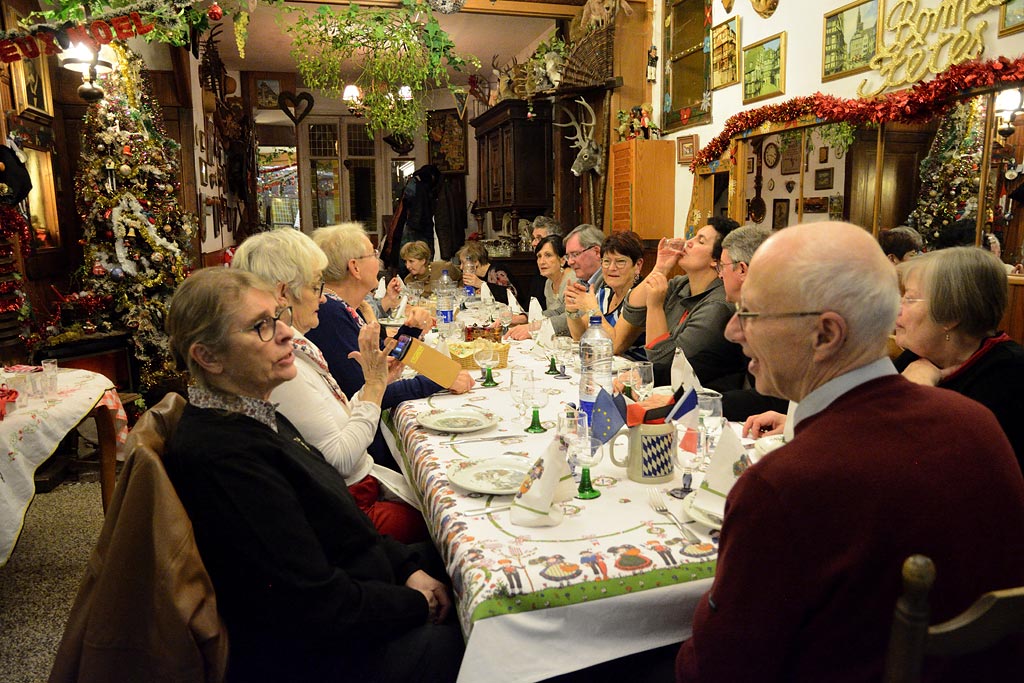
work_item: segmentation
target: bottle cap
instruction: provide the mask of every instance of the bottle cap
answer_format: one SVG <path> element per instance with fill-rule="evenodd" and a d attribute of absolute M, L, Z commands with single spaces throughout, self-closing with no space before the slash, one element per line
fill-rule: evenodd
<path fill-rule="evenodd" d="M 599 325 L 601 324 L 601 315 L 594 315 L 589 318 L 589 322 L 590 326 Z"/>

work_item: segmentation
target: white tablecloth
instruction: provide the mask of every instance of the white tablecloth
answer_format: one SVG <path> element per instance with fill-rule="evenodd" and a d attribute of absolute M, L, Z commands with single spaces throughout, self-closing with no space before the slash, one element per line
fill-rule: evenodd
<path fill-rule="evenodd" d="M 25 514 L 35 492 L 34 472 L 55 450 L 64 437 L 101 402 L 116 411 L 115 426 L 119 441 L 123 442 L 127 434 L 127 422 L 117 393 L 109 379 L 99 374 L 83 370 L 61 369 L 58 375 L 58 396 L 52 400 L 19 398 L 17 410 L 8 413 L 0 423 L 0 567 L 6 564 L 21 531 Z M 97 497 L 97 506 L 102 504 Z"/>
<path fill-rule="evenodd" d="M 697 600 L 708 589 L 717 559 L 717 535 L 701 543 L 688 543 L 670 520 L 650 510 L 646 486 L 633 482 L 607 458 L 591 472 L 602 497 L 591 501 L 572 500 L 563 505 L 567 516 L 558 527 L 530 528 L 511 525 L 508 511 L 472 517 L 466 511 L 510 503 L 511 497 L 470 493 L 450 484 L 445 473 L 450 462 L 506 454 L 533 461 L 555 437 L 553 419 L 560 404 L 578 399 L 578 376 L 559 381 L 543 374 L 547 364 L 517 347 L 509 354 L 511 366 L 532 368 L 551 396 L 541 415 L 551 430 L 540 436 L 523 432 L 529 421 L 519 419 L 508 391 L 508 370 L 496 371 L 501 386 L 458 396 L 444 394 L 400 405 L 393 413 L 391 434 L 410 481 L 423 498 L 424 517 L 451 575 L 467 649 L 459 681 L 535 681 L 687 638 Z M 421 411 L 470 406 L 494 412 L 500 419 L 499 426 L 476 434 L 452 435 L 424 429 L 415 420 Z M 508 439 L 452 446 L 443 444 L 456 438 L 505 433 Z M 682 503 L 666 496 L 678 514 Z M 664 489 L 678 485 L 678 481 L 658 487 Z"/>

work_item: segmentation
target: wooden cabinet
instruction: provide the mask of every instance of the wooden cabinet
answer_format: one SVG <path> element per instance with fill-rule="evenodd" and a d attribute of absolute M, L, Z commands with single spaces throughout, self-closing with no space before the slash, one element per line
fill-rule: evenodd
<path fill-rule="evenodd" d="M 611 149 L 609 170 L 611 206 L 611 231 L 633 230 L 641 239 L 657 239 L 674 236 L 675 142 L 670 140 L 649 140 L 637 138 L 614 144 Z"/>
<path fill-rule="evenodd" d="M 531 113 L 527 101 L 517 100 L 504 100 L 470 122 L 475 129 L 478 153 L 478 177 L 477 208 L 484 210 L 496 210 L 536 216 L 552 207 L 551 103 L 535 100 Z"/>

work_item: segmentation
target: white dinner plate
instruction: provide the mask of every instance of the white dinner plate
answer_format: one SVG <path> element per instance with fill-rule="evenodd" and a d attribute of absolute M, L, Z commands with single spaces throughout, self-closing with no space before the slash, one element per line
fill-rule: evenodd
<path fill-rule="evenodd" d="M 530 458 L 512 455 L 501 455 L 496 457 L 461 460 L 448 465 L 447 474 L 449 482 L 469 491 L 486 494 L 499 495 L 516 494 L 534 462 Z"/>
<path fill-rule="evenodd" d="M 683 498 L 683 511 L 695 521 L 711 529 L 719 529 L 722 525 L 722 521 L 715 516 L 695 506 L 694 503 L 696 496 L 696 491 Z"/>
<path fill-rule="evenodd" d="M 438 431 L 452 433 L 465 433 L 479 431 L 496 425 L 500 422 L 492 412 L 470 408 L 454 408 L 452 409 L 437 409 L 418 414 L 416 419 L 420 425 Z"/>

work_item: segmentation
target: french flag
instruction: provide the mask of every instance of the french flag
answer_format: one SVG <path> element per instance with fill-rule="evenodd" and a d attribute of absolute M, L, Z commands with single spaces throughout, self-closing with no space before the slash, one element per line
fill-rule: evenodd
<path fill-rule="evenodd" d="M 675 404 L 665 419 L 665 422 L 677 422 L 680 426 L 694 429 L 697 427 L 699 414 L 698 407 L 698 401 L 697 394 L 691 386 L 685 393 Z"/>

